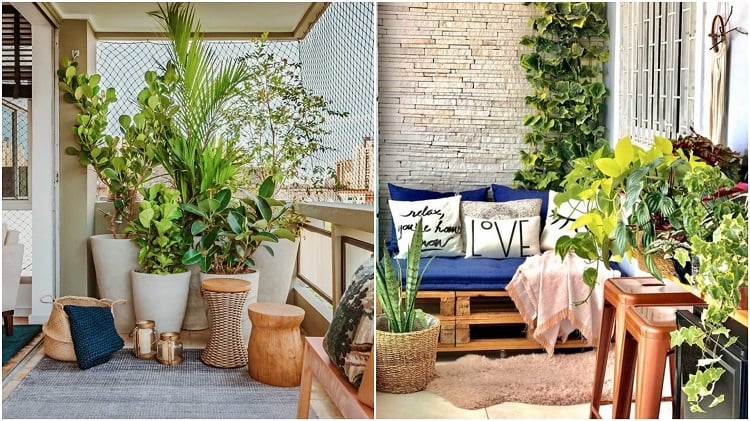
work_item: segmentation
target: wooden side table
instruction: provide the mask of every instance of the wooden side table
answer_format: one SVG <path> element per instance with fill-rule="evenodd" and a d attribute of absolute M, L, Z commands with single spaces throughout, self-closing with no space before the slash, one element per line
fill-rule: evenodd
<path fill-rule="evenodd" d="M 253 326 L 247 348 L 248 360 L 248 372 L 252 378 L 263 383 L 276 386 L 286 387 L 299 386 L 300 382 L 303 359 L 303 343 L 300 331 L 300 325 L 304 319 L 305 313 L 303 309 L 292 305 L 276 303 L 253 303 L 248 306 L 248 314 Z"/>
<path fill-rule="evenodd" d="M 242 321 L 244 304 L 251 287 L 250 282 L 239 279 L 223 278 L 210 278 L 201 282 L 201 291 L 208 307 L 210 326 L 210 336 L 207 344 L 200 357 L 203 362 L 208 365 L 221 368 L 234 368 L 244 366 L 247 362 L 247 354 L 242 333 Z"/>

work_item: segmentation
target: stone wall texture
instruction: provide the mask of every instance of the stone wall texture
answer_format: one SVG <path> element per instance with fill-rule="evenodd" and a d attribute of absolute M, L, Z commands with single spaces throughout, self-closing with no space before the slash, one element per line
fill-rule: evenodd
<path fill-rule="evenodd" d="M 409 187 L 445 191 L 464 190 L 483 186 L 512 183 L 514 173 L 520 166 L 520 151 L 524 148 L 523 135 L 529 130 L 522 124 L 523 116 L 530 111 L 524 102 L 524 97 L 533 93 L 519 64 L 520 56 L 527 49 L 519 44 L 522 35 L 533 33 L 527 22 L 534 12 L 533 7 L 517 3 L 382 3 L 378 5 L 378 40 L 379 196 L 378 207 L 380 243 L 391 238 L 387 182 Z"/>

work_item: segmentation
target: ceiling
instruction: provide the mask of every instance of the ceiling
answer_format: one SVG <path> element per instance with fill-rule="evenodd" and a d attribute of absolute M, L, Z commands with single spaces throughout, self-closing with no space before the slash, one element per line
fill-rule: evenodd
<path fill-rule="evenodd" d="M 271 38 L 303 38 L 325 8 L 327 3 L 293 2 L 194 2 L 196 19 L 200 20 L 203 32 L 210 38 L 254 37 L 268 31 Z M 98 38 L 148 38 L 161 32 L 158 24 L 147 12 L 158 10 L 157 2 L 50 2 L 41 4 L 60 19 L 88 19 Z"/>

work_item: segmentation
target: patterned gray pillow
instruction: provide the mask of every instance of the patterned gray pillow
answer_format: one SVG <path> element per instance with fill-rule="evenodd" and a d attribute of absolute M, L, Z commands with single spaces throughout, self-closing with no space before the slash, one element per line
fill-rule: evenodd
<path fill-rule="evenodd" d="M 501 202 L 479 202 L 461 201 L 460 207 L 461 221 L 468 217 L 477 219 L 500 220 L 514 219 L 527 217 L 540 216 L 542 201 L 541 199 L 524 199 L 515 201 Z M 465 251 L 466 238 L 465 229 L 462 229 L 462 242 Z"/>

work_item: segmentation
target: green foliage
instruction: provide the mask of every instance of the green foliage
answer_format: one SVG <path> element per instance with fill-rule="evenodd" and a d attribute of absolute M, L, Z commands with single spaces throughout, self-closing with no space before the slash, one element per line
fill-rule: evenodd
<path fill-rule="evenodd" d="M 201 236 L 200 240 L 183 255 L 182 260 L 184 265 L 199 264 L 201 271 L 222 274 L 230 274 L 245 273 L 255 266 L 252 255 L 262 244 L 272 256 L 274 251 L 263 242 L 278 242 L 279 237 L 294 240 L 294 234 L 287 229 L 275 227 L 275 223 L 291 206 L 272 198 L 275 188 L 272 177 L 268 177 L 262 184 L 257 195 L 248 193 L 246 198 L 232 200 L 230 189 L 221 190 L 214 197 L 201 200 L 196 204 L 183 204 L 181 208 L 199 218 L 191 224 L 191 235 Z"/>
<path fill-rule="evenodd" d="M 389 256 L 384 257 L 381 265 L 380 261 L 376 267 L 376 293 L 383 311 L 387 318 L 389 331 L 393 333 L 403 333 L 415 331 L 415 318 L 421 318 L 416 326 L 427 327 L 427 323 L 421 310 L 415 309 L 416 295 L 422 280 L 422 275 L 418 271 L 422 245 L 422 218 L 418 222 L 407 253 L 406 282 L 406 290 L 402 300 L 401 270 L 399 266 L 397 274 Z"/>
<path fill-rule="evenodd" d="M 609 50 L 605 42 L 609 37 L 604 3 L 534 3 L 540 14 L 529 21 L 536 31 L 535 35 L 521 37 L 521 44 L 533 51 L 521 55 L 520 65 L 524 70 L 527 78 L 535 93 L 524 100 L 534 111 L 525 116 L 523 124 L 532 128 L 524 139 L 530 150 L 521 152 L 522 169 L 515 174 L 515 181 L 525 188 L 557 190 L 564 176 L 572 169 L 571 162 L 576 158 L 586 156 L 607 144 L 604 127 L 600 122 L 602 105 L 610 93 L 601 81 L 603 72 L 602 64 L 609 60 Z"/>
<path fill-rule="evenodd" d="M 142 272 L 156 274 L 167 274 L 185 272 L 185 267 L 180 260 L 189 247 L 191 238 L 182 228 L 184 223 L 183 216 L 180 206 L 179 193 L 176 189 L 168 188 L 162 182 L 140 190 L 144 198 L 139 204 L 139 210 L 138 217 L 132 220 L 126 230 L 132 236 L 131 240 L 139 247 L 138 262 L 142 267 Z"/>
<path fill-rule="evenodd" d="M 108 107 L 117 100 L 114 88 L 102 90 L 99 84 L 100 78 L 99 74 L 90 75 L 78 72 L 78 62 L 64 59 L 61 67 L 57 72 L 60 89 L 66 102 L 76 105 L 80 112 L 73 127 L 77 145 L 66 148 L 66 154 L 77 157 L 79 163 L 84 166 L 90 166 L 108 190 L 113 199 L 114 211 L 110 214 L 109 231 L 116 237 L 119 224 L 127 225 L 136 215 L 136 195 L 139 188 L 151 175 L 156 152 L 156 139 L 160 137 L 164 127 L 151 117 L 156 113 L 172 112 L 173 108 L 168 98 L 160 94 L 159 89 L 160 79 L 156 78 L 154 72 L 147 72 L 145 76 L 146 86 L 136 99 L 141 110 L 133 116 L 121 115 L 119 121 L 122 138 L 105 134 L 108 120 Z"/>
<path fill-rule="evenodd" d="M 324 144 L 324 136 L 330 133 L 324 126 L 327 118 L 333 116 L 341 117 L 349 114 L 333 110 L 328 101 L 305 88 L 300 74 L 300 63 L 291 63 L 284 59 L 280 59 L 269 53 L 266 46 L 267 33 L 260 40 L 254 41 L 252 51 L 240 59 L 248 75 L 242 86 L 237 104 L 225 113 L 235 135 L 242 134 L 247 141 L 246 147 L 249 155 L 248 176 L 254 185 L 271 176 L 279 188 L 285 188 L 287 180 L 294 180 L 320 187 L 328 174 L 328 168 L 312 163 L 315 156 L 332 149 Z"/>
<path fill-rule="evenodd" d="M 193 204 L 210 197 L 230 186 L 239 169 L 246 160 L 236 136 L 228 135 L 222 110 L 229 107 L 238 96 L 241 85 L 248 76 L 244 66 L 236 60 L 220 60 L 204 44 L 200 23 L 194 21 L 194 12 L 191 4 L 169 3 L 159 6 L 159 11 L 151 14 L 162 26 L 170 40 L 170 60 L 167 69 L 173 69 L 175 75 L 167 86 L 167 93 L 175 105 L 174 112 L 164 115 L 163 124 L 170 130 L 165 135 L 161 147 L 157 149 L 157 159 L 173 180 L 183 199 L 183 203 Z"/>

